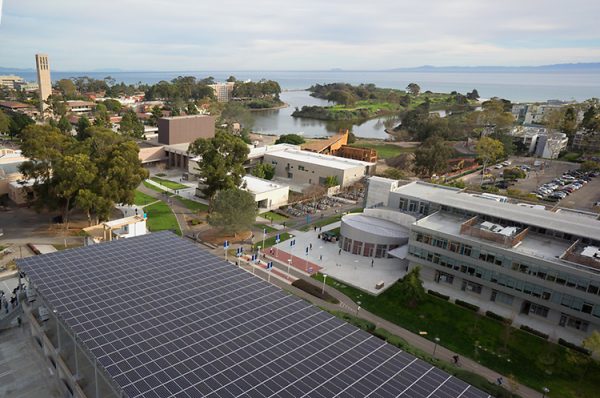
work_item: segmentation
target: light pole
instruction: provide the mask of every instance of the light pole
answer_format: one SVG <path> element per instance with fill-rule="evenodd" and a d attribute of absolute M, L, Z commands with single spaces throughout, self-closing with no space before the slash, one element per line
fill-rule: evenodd
<path fill-rule="evenodd" d="M 440 338 L 436 337 L 434 339 L 434 344 L 433 355 L 431 355 L 435 358 L 436 349 L 438 344 L 439 344 L 440 340 Z"/>
<path fill-rule="evenodd" d="M 326 282 L 327 274 L 323 274 L 323 278 L 324 276 L 323 281 L 322 290 L 322 294 L 324 294 L 325 286 Z"/>
<path fill-rule="evenodd" d="M 288 276 L 288 280 L 290 277 L 290 269 L 292 261 L 292 260 L 290 257 L 288 260 L 288 271 L 287 269 Z"/>
<path fill-rule="evenodd" d="M 547 394 L 551 391 L 546 387 L 544 387 L 542 388 L 543 394 L 542 398 L 545 398 L 546 397 L 546 393 Z"/>

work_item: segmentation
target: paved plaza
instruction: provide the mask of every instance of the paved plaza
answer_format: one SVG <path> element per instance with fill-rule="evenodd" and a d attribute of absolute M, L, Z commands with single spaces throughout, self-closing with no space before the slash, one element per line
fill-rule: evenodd
<path fill-rule="evenodd" d="M 337 242 L 327 242 L 318 238 L 319 231 L 311 230 L 307 232 L 292 230 L 288 232 L 295 236 L 275 246 L 280 252 L 290 253 L 290 241 L 295 239 L 296 243 L 291 250 L 292 255 L 303 258 L 308 264 L 313 263 L 323 268 L 320 272 L 346 284 L 360 289 L 374 295 L 380 294 L 394 283 L 405 275 L 408 261 L 395 258 L 374 258 L 351 254 L 340 250 Z M 321 233 L 339 227 L 341 223 L 335 222 L 322 228 Z M 385 286 L 379 290 L 374 287 L 382 280 Z M 309 248 L 307 255 L 305 250 Z M 312 251 L 310 248 L 312 243 Z"/>

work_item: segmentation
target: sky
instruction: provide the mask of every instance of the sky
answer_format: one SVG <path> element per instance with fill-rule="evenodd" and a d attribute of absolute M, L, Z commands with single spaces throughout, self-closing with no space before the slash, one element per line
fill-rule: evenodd
<path fill-rule="evenodd" d="M 33 68 L 35 52 L 49 53 L 52 69 L 65 71 L 122 70 L 182 71 L 197 70 L 327 70 L 333 68 L 353 70 L 376 70 L 425 65 L 446 66 L 522 66 L 585 62 L 600 62 L 600 1 L 592 0 L 367 0 L 118 0 L 0 0 L 3 9 L 0 24 L 0 67 Z"/>

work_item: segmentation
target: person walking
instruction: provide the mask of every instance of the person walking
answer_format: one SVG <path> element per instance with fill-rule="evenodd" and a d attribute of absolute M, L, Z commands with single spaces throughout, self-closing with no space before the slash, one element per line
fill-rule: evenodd
<path fill-rule="evenodd" d="M 340 248 L 338 252 L 338 255 L 342 255 L 341 254 L 342 249 Z"/>
<path fill-rule="evenodd" d="M 371 266 L 373 269 L 374 265 L 374 259 L 372 259 L 371 262 Z"/>

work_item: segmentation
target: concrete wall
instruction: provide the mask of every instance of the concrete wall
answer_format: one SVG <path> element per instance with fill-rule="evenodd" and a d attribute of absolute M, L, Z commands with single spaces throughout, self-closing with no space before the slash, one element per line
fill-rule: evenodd
<path fill-rule="evenodd" d="M 254 194 L 255 200 L 259 206 L 259 212 L 262 212 L 278 208 L 287 204 L 289 196 L 289 186 L 284 186 L 267 192 Z M 261 207 L 260 202 L 263 202 L 266 207 Z"/>
<path fill-rule="evenodd" d="M 388 202 L 391 190 L 395 189 L 398 185 L 398 181 L 393 180 L 384 178 L 376 177 L 371 177 L 368 181 L 367 197 L 366 202 L 366 207 L 372 207 L 378 205 L 388 206 Z"/>
<path fill-rule="evenodd" d="M 215 117 L 204 115 L 193 115 L 191 116 L 182 116 L 178 117 L 162 118 L 158 120 L 158 143 L 169 145 L 194 142 L 197 138 L 210 138 L 215 136 Z"/>
<path fill-rule="evenodd" d="M 142 163 L 150 163 L 162 161 L 166 160 L 166 154 L 163 146 L 157 146 L 155 147 L 140 148 L 138 156 Z"/>

